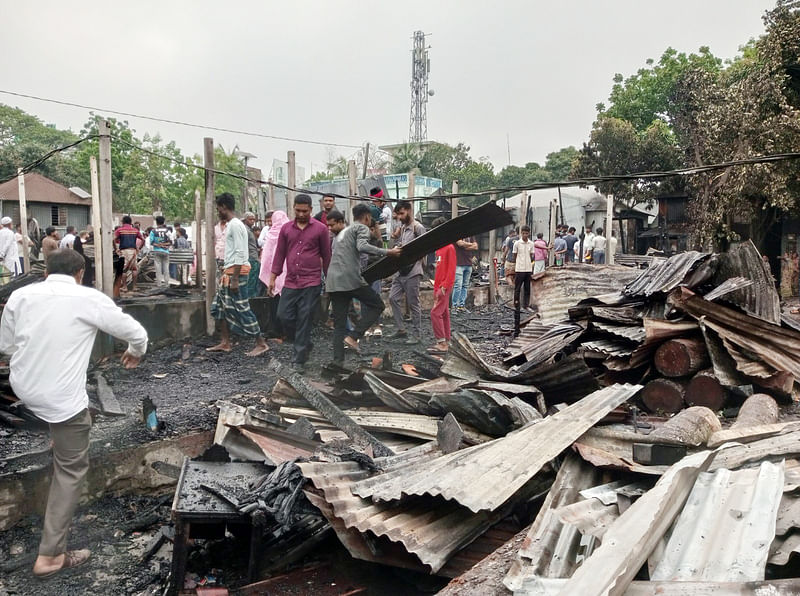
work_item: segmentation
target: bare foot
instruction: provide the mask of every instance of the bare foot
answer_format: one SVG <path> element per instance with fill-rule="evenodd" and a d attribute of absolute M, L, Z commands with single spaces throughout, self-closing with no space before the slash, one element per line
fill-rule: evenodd
<path fill-rule="evenodd" d="M 69 569 L 80 566 L 87 562 L 92 554 L 89 550 L 84 549 L 82 550 L 69 551 L 53 557 L 49 556 L 39 555 L 36 560 L 33 569 L 33 574 L 39 578 L 45 578 L 53 576 L 63 570 Z"/>
<path fill-rule="evenodd" d="M 358 341 L 353 338 L 349 336 L 345 336 L 344 341 L 345 345 L 357 353 L 360 353 L 360 349 L 359 346 Z"/>
<path fill-rule="evenodd" d="M 284 342 L 285 341 L 281 338 L 271 338 L 270 341 L 272 341 L 278 344 L 283 344 Z"/>
<path fill-rule="evenodd" d="M 245 354 L 250 357 L 255 357 L 267 352 L 269 348 L 266 343 L 262 344 L 258 344 L 250 351 Z"/>
<path fill-rule="evenodd" d="M 227 353 L 231 352 L 231 343 L 221 343 L 214 346 L 210 347 L 205 350 L 208 352 L 223 352 Z"/>

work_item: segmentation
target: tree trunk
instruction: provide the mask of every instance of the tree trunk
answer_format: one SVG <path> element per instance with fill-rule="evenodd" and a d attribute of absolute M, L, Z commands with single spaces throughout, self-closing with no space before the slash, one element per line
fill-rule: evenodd
<path fill-rule="evenodd" d="M 669 420 L 662 426 L 651 433 L 649 437 L 661 439 L 671 442 L 678 442 L 682 444 L 695 446 L 704 445 L 714 432 L 721 430 L 721 425 L 715 413 L 707 407 L 695 406 L 685 409 Z"/>
<path fill-rule="evenodd" d="M 652 412 L 676 413 L 684 408 L 684 397 L 687 383 L 685 380 L 660 378 L 651 381 L 646 385 L 642 391 L 642 400 L 647 409 Z"/>
<path fill-rule="evenodd" d="M 708 354 L 703 340 L 695 338 L 681 338 L 668 341 L 661 345 L 656 352 L 654 359 L 655 365 L 660 373 L 668 377 L 680 377 L 694 374 L 704 367 L 708 365 Z"/>
<path fill-rule="evenodd" d="M 699 372 L 690 380 L 687 386 L 685 398 L 686 403 L 691 406 L 704 406 L 714 411 L 722 410 L 727 397 L 727 391 L 716 378 L 712 369 L 707 369 Z"/>
<path fill-rule="evenodd" d="M 779 409 L 777 403 L 770 395 L 759 393 L 749 397 L 740 408 L 736 421 L 732 424 L 731 428 L 741 428 L 760 425 L 777 423 L 779 415 Z"/>

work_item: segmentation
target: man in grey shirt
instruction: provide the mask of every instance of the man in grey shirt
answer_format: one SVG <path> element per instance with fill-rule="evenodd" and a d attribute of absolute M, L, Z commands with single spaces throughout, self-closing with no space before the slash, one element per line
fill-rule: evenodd
<path fill-rule="evenodd" d="M 362 204 L 356 204 L 353 209 L 353 224 L 345 227 L 344 216 L 339 212 L 334 210 L 327 213 L 326 224 L 334 237 L 332 255 L 326 278 L 326 289 L 332 305 L 334 325 L 333 343 L 334 363 L 343 364 L 345 344 L 358 353 L 358 340 L 379 318 L 384 309 L 384 305 L 379 295 L 366 283 L 361 274 L 360 253 L 380 255 L 398 256 L 402 253 L 400 248 L 385 249 L 370 245 L 370 231 L 368 226 L 373 222 L 369 206 Z M 348 311 L 352 298 L 359 300 L 361 307 L 361 316 L 354 330 L 347 335 L 346 331 Z"/>
<path fill-rule="evenodd" d="M 390 294 L 390 302 L 397 331 L 386 338 L 391 340 L 404 339 L 406 344 L 411 345 L 419 343 L 421 332 L 421 313 L 419 293 L 419 287 L 423 272 L 422 259 L 407 268 L 402 268 L 395 277 L 392 283 Z M 401 247 L 405 246 L 426 232 L 422 224 L 413 219 L 412 212 L 412 204 L 408 201 L 398 201 L 395 210 L 400 225 L 395 228 L 392 234 L 396 246 Z M 404 295 L 410 312 L 413 331 L 411 335 L 406 331 L 400 300 Z"/>
<path fill-rule="evenodd" d="M 248 297 L 252 298 L 260 295 L 259 288 L 259 283 L 260 263 L 257 238 L 252 230 L 257 220 L 255 214 L 251 212 L 246 212 L 241 220 L 246 225 L 248 237 L 248 262 L 250 265 L 250 271 L 247 284 Z"/>

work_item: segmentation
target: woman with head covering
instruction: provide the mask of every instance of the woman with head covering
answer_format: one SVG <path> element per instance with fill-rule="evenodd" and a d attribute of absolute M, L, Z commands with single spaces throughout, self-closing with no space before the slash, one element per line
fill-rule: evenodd
<path fill-rule="evenodd" d="M 282 227 L 290 221 L 288 217 L 284 211 L 278 210 L 272 213 L 271 220 L 271 226 L 267 232 L 262 251 L 259 278 L 268 288 L 271 275 L 271 269 L 278 242 L 278 238 Z M 273 337 L 283 337 L 283 330 L 277 316 L 278 306 L 281 292 L 283 288 L 287 272 L 285 263 L 282 272 L 276 279 L 272 293 L 268 295 L 269 303 L 270 320 L 268 333 Z"/>

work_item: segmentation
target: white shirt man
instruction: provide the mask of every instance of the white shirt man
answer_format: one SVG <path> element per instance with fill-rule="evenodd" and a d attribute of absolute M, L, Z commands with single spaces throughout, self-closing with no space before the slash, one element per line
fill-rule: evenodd
<path fill-rule="evenodd" d="M 20 273 L 19 256 L 19 251 L 15 233 L 12 228 L 13 224 L 12 219 L 7 216 L 0 219 L 0 225 L 3 227 L 0 230 L 0 261 L 10 272 L 13 277 Z"/>
<path fill-rule="evenodd" d="M 595 236 L 591 229 L 587 227 L 584 238 L 583 243 L 583 255 L 581 255 L 581 262 L 586 262 L 586 256 L 591 254 L 594 249 L 594 242 Z"/>
<path fill-rule="evenodd" d="M 527 238 L 518 240 L 514 243 L 512 252 L 515 256 L 515 272 L 518 273 L 532 272 L 533 270 L 534 242 Z"/>
<path fill-rule="evenodd" d="M 4 309 L 0 323 L 0 352 L 10 356 L 10 381 L 15 394 L 31 411 L 50 425 L 54 467 L 38 556 L 33 569 L 34 576 L 47 577 L 84 563 L 90 556 L 89 550 L 67 551 L 67 533 L 82 491 L 82 482 L 88 470 L 89 433 L 91 426 L 86 389 L 86 373 L 97 331 L 101 330 L 129 343 L 121 362 L 128 368 L 135 368 L 147 347 L 148 337 L 143 327 L 99 291 L 80 285 L 85 265 L 84 257 L 73 250 L 56 250 L 47 259 L 47 277 L 45 281 L 20 288 L 11 295 Z"/>

